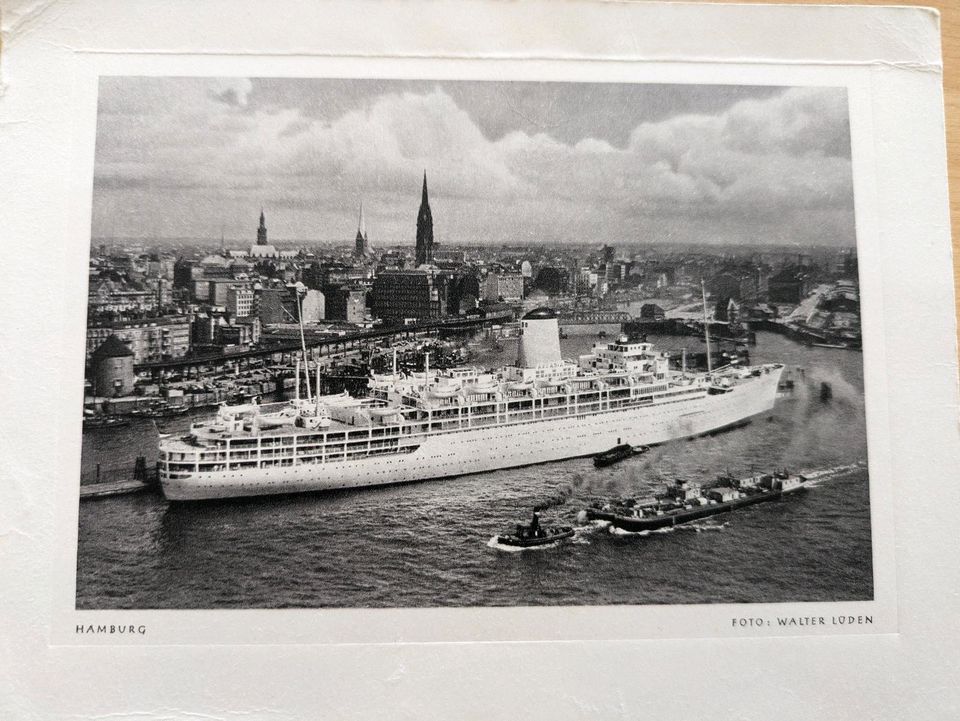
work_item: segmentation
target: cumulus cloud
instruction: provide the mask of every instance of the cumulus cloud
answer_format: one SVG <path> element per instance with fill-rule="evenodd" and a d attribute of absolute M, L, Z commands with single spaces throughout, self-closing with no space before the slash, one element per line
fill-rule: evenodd
<path fill-rule="evenodd" d="M 256 85 L 248 80 L 113 78 L 101 90 L 95 185 L 95 234 L 135 234 L 130 213 L 117 213 L 126 200 L 141 203 L 136 222 L 158 234 L 173 233 L 163 216 L 146 218 L 165 196 L 179 203 L 176 235 L 204 236 L 225 221 L 245 230 L 248 218 L 222 217 L 261 205 L 298 210 L 273 222 L 290 238 L 349 238 L 360 197 L 385 242 L 412 242 L 410 215 L 416 211 L 421 173 L 428 169 L 436 221 L 448 241 L 503 241 L 517 236 L 544 241 L 585 240 L 612 242 L 649 237 L 694 241 L 849 243 L 853 240 L 852 181 L 846 95 L 842 89 L 792 88 L 761 98 L 744 98 L 715 113 L 679 114 L 636 124 L 624 145 L 598 133 L 562 142 L 548 132 L 507 131 L 499 139 L 486 136 L 479 118 L 463 109 L 441 83 L 429 91 L 386 91 L 326 116 L 295 104 L 256 104 Z M 504 94 L 523 92 L 523 83 L 504 83 Z M 152 187 L 158 198 L 143 205 Z"/>
<path fill-rule="evenodd" d="M 234 107 L 245 107 L 250 93 L 253 89 L 252 82 L 246 78 L 229 78 L 227 79 L 219 79 L 211 81 L 210 93 L 215 99 Z"/>

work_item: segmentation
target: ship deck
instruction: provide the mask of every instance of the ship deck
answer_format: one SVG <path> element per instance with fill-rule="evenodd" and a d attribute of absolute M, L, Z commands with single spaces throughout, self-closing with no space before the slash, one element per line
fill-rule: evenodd
<path fill-rule="evenodd" d="M 255 431 L 247 430 L 216 433 L 195 441 L 188 436 L 165 439 L 162 443 L 162 450 L 181 453 L 188 453 L 215 445 L 219 440 L 246 441 L 257 438 L 269 439 L 281 436 L 314 436 L 318 434 L 345 433 L 365 433 L 373 431 L 385 431 L 387 435 L 393 435 L 397 432 L 390 433 L 390 429 L 398 429 L 411 422 L 393 422 L 358 425 L 332 419 L 327 427 L 320 429 L 313 429 L 295 426 L 291 423 L 272 427 L 262 427 Z M 685 383 L 677 384 L 673 378 L 666 382 L 670 388 L 681 386 L 688 387 L 692 386 L 691 379 L 685 379 Z M 595 376 L 579 377 L 578 380 L 588 380 L 603 379 L 617 374 L 604 373 Z M 263 406 L 263 410 L 268 411 L 285 406 L 285 401 Z M 414 412 L 419 409 L 404 403 L 399 406 L 403 412 Z M 724 369 L 714 372 L 715 377 L 731 374 L 734 369 Z M 453 402 L 434 410 L 458 407 Z M 765 365 L 753 367 L 759 369 L 779 366 Z M 500 425 L 498 422 L 488 425 Z M 737 371 L 751 370 L 748 368 Z"/>
<path fill-rule="evenodd" d="M 250 431 L 234 432 L 228 432 L 211 435 L 208 440 L 246 440 L 259 437 L 264 438 L 295 435 L 300 436 L 310 436 L 322 433 L 332 433 L 365 430 L 372 428 L 382 428 L 399 427 L 400 423 L 384 424 L 379 424 L 375 426 L 358 426 L 331 419 L 329 426 L 321 429 L 312 429 L 297 427 L 292 424 L 260 429 L 256 434 Z M 180 452 L 191 451 L 203 446 L 203 443 L 196 443 L 186 440 L 187 436 L 165 439 L 163 444 L 165 450 Z"/>

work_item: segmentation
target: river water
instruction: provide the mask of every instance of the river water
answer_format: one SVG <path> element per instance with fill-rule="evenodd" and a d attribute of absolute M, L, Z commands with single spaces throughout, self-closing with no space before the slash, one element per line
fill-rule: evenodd
<path fill-rule="evenodd" d="M 526 520 L 533 506 L 545 506 L 541 522 L 575 525 L 577 513 L 594 499 L 643 494 L 678 477 L 707 482 L 723 471 L 744 475 L 783 466 L 800 471 L 829 467 L 866 460 L 862 356 L 852 351 L 803 347 L 777 335 L 761 333 L 751 353 L 753 362 L 776 361 L 804 368 L 806 380 L 792 396 L 779 398 L 773 413 L 744 427 L 710 437 L 668 444 L 609 468 L 598 469 L 586 458 L 451 479 L 366 490 L 198 504 L 170 504 L 155 494 L 116 497 L 80 503 L 76 601 L 78 609 L 487 606 L 819 601 L 864 600 L 873 598 L 868 474 L 865 468 L 823 481 L 782 501 L 762 504 L 690 526 L 646 535 L 619 535 L 595 524 L 582 527 L 570 543 L 534 550 L 507 552 L 490 543 L 492 538 Z M 156 432 L 151 422 L 134 421 L 130 426 L 84 433 L 81 482 L 101 480 L 129 476 L 137 454 L 156 458 Z M 476 361 L 514 360 L 516 341 L 504 340 L 498 348 L 485 343 L 474 349 Z M 695 339 L 651 338 L 659 347 L 704 349 Z M 564 356 L 586 351 L 591 339 L 564 339 Z M 834 397 L 825 403 L 818 395 L 821 381 L 830 382 Z M 172 420 L 171 431 L 187 426 L 189 418 Z"/>

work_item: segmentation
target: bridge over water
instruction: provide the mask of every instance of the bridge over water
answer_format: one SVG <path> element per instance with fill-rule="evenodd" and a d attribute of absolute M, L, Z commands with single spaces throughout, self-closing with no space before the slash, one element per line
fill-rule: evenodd
<path fill-rule="evenodd" d="M 356 350 L 373 341 L 445 334 L 467 333 L 510 320 L 510 314 L 498 314 L 491 316 L 468 318 L 453 318 L 385 328 L 366 329 L 335 336 L 307 338 L 306 343 L 309 357 L 314 358 Z M 188 376 L 199 375 L 201 371 L 235 365 L 241 368 L 249 367 L 255 359 L 271 358 L 278 362 L 290 362 L 301 350 L 300 339 L 285 340 L 236 352 L 186 356 L 173 359 L 135 364 L 135 372 L 150 373 L 153 378 L 173 370 L 182 371 Z"/>

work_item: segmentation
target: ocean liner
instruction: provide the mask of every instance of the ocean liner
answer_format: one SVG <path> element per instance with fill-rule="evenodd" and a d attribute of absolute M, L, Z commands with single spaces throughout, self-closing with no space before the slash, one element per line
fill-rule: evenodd
<path fill-rule="evenodd" d="M 649 445 L 700 435 L 738 424 L 773 407 L 783 366 L 779 364 L 719 368 L 697 373 L 671 367 L 669 356 L 646 342 L 628 342 L 625 338 L 598 344 L 576 362 L 561 359 L 557 315 L 549 308 L 538 308 L 523 316 L 517 364 L 492 372 L 474 368 L 433 370 L 407 375 L 393 373 L 371 375 L 368 397 L 312 395 L 305 398 L 298 398 L 275 407 L 251 405 L 222 407 L 214 420 L 193 424 L 187 436 L 161 440 L 157 470 L 165 496 L 173 502 L 355 488 L 442 478 L 597 454 L 618 444 Z"/>

